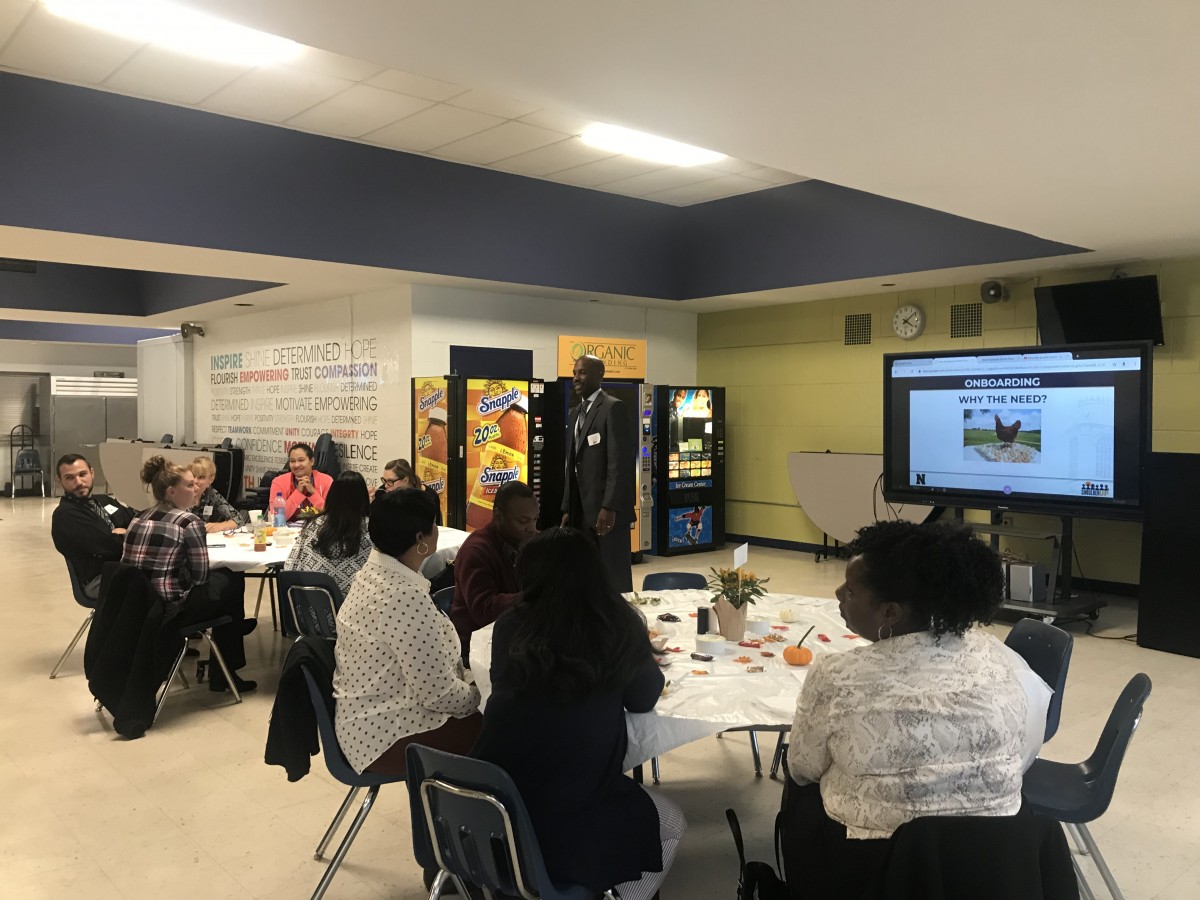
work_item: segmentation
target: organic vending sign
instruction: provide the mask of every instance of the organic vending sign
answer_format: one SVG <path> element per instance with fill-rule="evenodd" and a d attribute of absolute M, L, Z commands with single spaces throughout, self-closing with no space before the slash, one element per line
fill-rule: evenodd
<path fill-rule="evenodd" d="M 528 440 L 528 381 L 500 379 L 468 379 L 465 417 L 466 453 L 466 483 L 469 487 L 465 531 L 474 531 L 491 522 L 495 494 L 502 485 L 510 481 L 528 482 L 527 460 Z"/>
<path fill-rule="evenodd" d="M 646 376 L 646 340 L 560 335 L 558 339 L 558 377 L 571 377 L 576 359 L 586 355 L 596 356 L 605 363 L 605 378 L 618 380 L 623 379 L 644 380 Z"/>
<path fill-rule="evenodd" d="M 447 520 L 447 490 L 448 444 L 447 430 L 448 416 L 448 383 L 444 377 L 414 378 L 413 387 L 413 410 L 414 470 L 422 483 L 432 488 L 438 493 L 443 522 Z"/>

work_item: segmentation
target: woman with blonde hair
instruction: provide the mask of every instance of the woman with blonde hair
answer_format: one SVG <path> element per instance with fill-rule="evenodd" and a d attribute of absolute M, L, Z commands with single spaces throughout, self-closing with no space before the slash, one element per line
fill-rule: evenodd
<path fill-rule="evenodd" d="M 191 623 L 229 616 L 233 622 L 212 628 L 213 640 L 232 673 L 246 665 L 243 638 L 257 623 L 244 617 L 243 600 L 223 571 L 210 571 L 205 529 L 200 519 L 190 511 L 196 500 L 196 481 L 191 469 L 169 462 L 161 456 L 153 456 L 142 465 L 141 481 L 150 488 L 156 503 L 133 519 L 126 534 L 121 562 L 143 571 L 164 604 L 164 620 L 181 629 Z M 210 691 L 225 691 L 229 687 L 220 667 L 210 664 Z M 238 691 L 254 690 L 257 684 L 233 675 Z"/>
<path fill-rule="evenodd" d="M 189 466 L 195 478 L 197 500 L 191 511 L 205 523 L 206 533 L 217 533 L 237 528 L 242 522 L 240 514 L 212 485 L 216 472 L 216 467 L 212 459 L 206 456 L 197 456 Z"/>

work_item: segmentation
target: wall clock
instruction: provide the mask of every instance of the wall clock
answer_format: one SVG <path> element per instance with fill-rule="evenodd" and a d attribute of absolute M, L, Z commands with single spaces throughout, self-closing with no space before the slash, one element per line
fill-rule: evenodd
<path fill-rule="evenodd" d="M 899 307 L 894 314 L 892 321 L 892 327 L 895 335 L 905 340 L 912 340 L 919 336 L 923 333 L 926 323 L 925 313 L 918 306 L 909 304 Z"/>

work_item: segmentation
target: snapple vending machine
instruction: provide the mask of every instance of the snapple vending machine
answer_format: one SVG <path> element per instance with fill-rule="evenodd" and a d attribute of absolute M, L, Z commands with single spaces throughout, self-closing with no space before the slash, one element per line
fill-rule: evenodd
<path fill-rule="evenodd" d="M 494 378 L 465 378 L 453 375 L 414 379 L 414 454 L 419 478 L 440 492 L 444 521 L 447 526 L 471 532 L 491 522 L 495 493 L 508 481 L 530 482 L 530 381 Z"/>
<path fill-rule="evenodd" d="M 655 386 L 653 422 L 653 481 L 654 553 L 665 556 L 713 550 L 724 546 L 725 508 L 725 389 L 718 387 L 685 387 Z"/>

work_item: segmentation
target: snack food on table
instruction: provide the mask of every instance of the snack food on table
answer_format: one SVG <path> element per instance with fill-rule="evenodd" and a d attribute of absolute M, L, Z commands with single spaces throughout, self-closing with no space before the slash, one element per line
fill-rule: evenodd
<path fill-rule="evenodd" d="M 713 655 L 696 652 L 691 653 L 691 659 L 698 661 L 708 662 L 713 660 Z"/>
<path fill-rule="evenodd" d="M 767 658 L 771 658 L 775 656 L 774 652 L 766 651 L 761 651 L 760 656 Z"/>
<path fill-rule="evenodd" d="M 752 665 L 747 667 L 746 671 L 749 673 L 760 673 L 764 671 L 764 667 L 761 665 Z"/>
<path fill-rule="evenodd" d="M 738 645 L 744 647 L 758 648 L 761 647 L 761 642 L 757 640 L 744 640 L 738 642 Z"/>
<path fill-rule="evenodd" d="M 658 620 L 665 622 L 677 623 L 681 621 L 679 617 L 672 613 L 664 613 L 657 616 Z"/>

